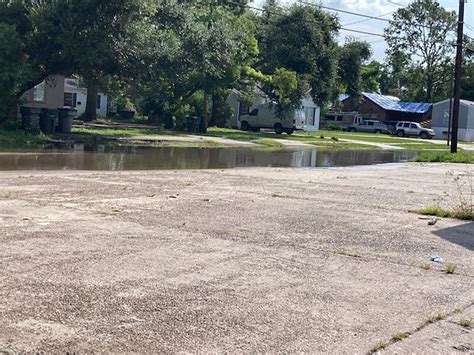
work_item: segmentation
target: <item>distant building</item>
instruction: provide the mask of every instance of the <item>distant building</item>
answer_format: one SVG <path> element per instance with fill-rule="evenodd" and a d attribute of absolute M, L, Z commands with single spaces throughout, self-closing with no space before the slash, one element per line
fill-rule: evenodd
<path fill-rule="evenodd" d="M 77 110 L 78 117 L 85 113 L 86 108 L 87 96 L 87 88 L 81 87 L 77 79 L 67 78 L 66 77 L 64 87 L 64 106 L 73 108 Z M 108 112 L 107 110 L 108 104 L 108 97 L 102 93 L 99 93 L 97 97 L 97 116 L 102 117 L 106 117 Z"/>
<path fill-rule="evenodd" d="M 448 128 L 451 122 L 450 118 L 452 110 L 452 106 L 450 104 L 450 99 L 433 104 L 432 120 L 432 128 L 436 133 L 436 138 L 447 138 L 448 132 Z M 464 141 L 474 141 L 474 102 L 465 100 L 461 100 L 460 107 L 459 124 L 458 139 Z"/>
<path fill-rule="evenodd" d="M 64 95 L 64 90 L 65 80 L 64 76 L 59 75 L 55 75 L 46 79 L 46 80 L 39 84 L 35 87 L 29 90 L 23 95 L 22 99 L 22 105 L 38 108 L 55 109 L 63 107 Z"/>
<path fill-rule="evenodd" d="M 365 119 L 369 119 L 383 121 L 404 121 L 423 122 L 431 120 L 432 103 L 426 103 L 402 102 L 399 98 L 391 96 L 381 95 L 373 93 L 362 93 L 362 97 L 360 101 L 353 99 L 346 95 L 344 96 L 340 96 L 341 108 L 343 112 L 352 112 L 357 111 Z"/>
<path fill-rule="evenodd" d="M 23 101 L 22 105 L 40 108 L 55 109 L 67 107 L 76 109 L 79 116 L 85 112 L 87 99 L 87 89 L 79 86 L 77 79 L 66 78 L 60 75 L 56 75 L 50 77 L 32 89 L 26 92 L 23 96 Z M 99 93 L 97 100 L 97 115 L 103 117 L 107 116 L 108 99 L 106 95 Z"/>

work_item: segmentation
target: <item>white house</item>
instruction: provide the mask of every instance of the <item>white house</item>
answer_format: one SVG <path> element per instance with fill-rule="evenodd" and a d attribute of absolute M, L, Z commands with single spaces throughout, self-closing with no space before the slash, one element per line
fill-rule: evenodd
<path fill-rule="evenodd" d="M 228 98 L 226 102 L 233 110 L 232 116 L 226 120 L 226 126 L 230 128 L 235 128 L 240 129 L 240 117 L 251 111 L 259 105 L 270 102 L 270 100 L 257 86 L 254 91 L 254 102 L 250 106 L 242 104 L 239 91 L 234 89 Z M 318 131 L 320 127 L 320 121 L 321 109 L 313 101 L 309 93 L 302 101 L 302 108 L 305 112 L 306 118 L 305 131 Z"/>
<path fill-rule="evenodd" d="M 433 104 L 432 116 L 432 127 L 436 134 L 436 138 L 442 139 L 443 138 L 447 138 L 448 131 L 448 127 L 451 121 L 450 118 L 452 107 L 450 104 L 450 99 Z M 474 102 L 465 100 L 461 100 L 460 105 L 459 125 L 458 138 L 463 141 L 474 141 Z"/>
<path fill-rule="evenodd" d="M 87 96 L 87 88 L 80 87 L 77 79 L 70 78 L 66 78 L 64 86 L 64 107 L 71 107 L 76 109 L 78 116 L 80 116 L 85 113 L 86 108 Z M 102 117 L 106 117 L 108 112 L 107 113 L 108 101 L 108 97 L 102 93 L 99 93 L 97 99 L 97 116 Z"/>

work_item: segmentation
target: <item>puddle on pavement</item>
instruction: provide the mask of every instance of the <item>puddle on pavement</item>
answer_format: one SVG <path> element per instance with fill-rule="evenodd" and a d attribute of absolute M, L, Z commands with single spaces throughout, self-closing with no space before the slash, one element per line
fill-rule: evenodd
<path fill-rule="evenodd" d="M 418 153 L 407 151 L 392 151 L 344 150 L 337 151 L 299 150 L 269 151 L 244 148 L 214 148 L 210 149 L 198 148 L 168 147 L 110 147 L 103 145 L 92 147 L 77 144 L 69 149 L 46 149 L 39 151 L 26 151 L 0 152 L 0 170 L 102 170 L 109 171 L 132 170 L 179 169 L 226 169 L 240 167 L 328 167 L 366 165 L 403 162 L 413 158 Z"/>

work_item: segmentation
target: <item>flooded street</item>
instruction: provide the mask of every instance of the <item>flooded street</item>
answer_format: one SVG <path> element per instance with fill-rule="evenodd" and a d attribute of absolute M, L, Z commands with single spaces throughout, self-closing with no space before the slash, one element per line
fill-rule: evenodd
<path fill-rule="evenodd" d="M 110 147 L 103 145 L 92 147 L 86 147 L 82 145 L 76 145 L 70 149 L 49 149 L 37 151 L 16 151 L 0 153 L 0 170 L 87 170 L 108 171 L 141 170 L 192 169 L 228 169 L 240 167 L 324 167 L 366 165 L 403 162 L 414 158 L 418 153 L 407 151 L 333 150 L 285 150 L 275 151 L 244 148 L 215 148 L 211 149 L 174 147 Z"/>

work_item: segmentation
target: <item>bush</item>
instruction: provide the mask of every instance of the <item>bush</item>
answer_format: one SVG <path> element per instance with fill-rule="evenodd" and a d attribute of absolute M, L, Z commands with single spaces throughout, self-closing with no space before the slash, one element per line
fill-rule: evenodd
<path fill-rule="evenodd" d="M 175 129 L 179 131 L 185 131 L 186 129 L 186 118 L 190 115 L 194 113 L 194 110 L 190 105 L 186 104 L 177 109 L 174 113 L 174 119 Z"/>

